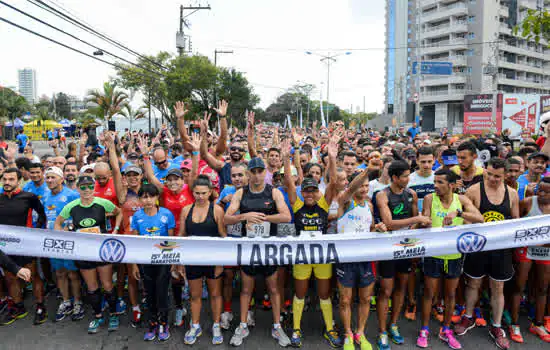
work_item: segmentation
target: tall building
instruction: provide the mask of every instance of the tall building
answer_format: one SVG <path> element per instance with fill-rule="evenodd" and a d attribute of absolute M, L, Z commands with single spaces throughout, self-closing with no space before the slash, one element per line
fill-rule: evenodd
<path fill-rule="evenodd" d="M 386 110 L 398 120 L 412 123 L 415 114 L 413 99 L 418 95 L 422 117 L 422 129 L 428 131 L 445 127 L 461 129 L 463 120 L 463 107 L 464 95 L 471 94 L 503 92 L 508 93 L 550 94 L 550 49 L 543 39 L 539 44 L 514 35 L 512 29 L 526 17 L 528 9 L 550 9 L 550 0 L 387 0 L 386 29 L 387 48 L 386 61 Z M 452 62 L 453 74 L 449 76 L 413 74 L 413 65 L 415 61 L 428 62 Z M 397 43 L 392 51 L 391 38 L 395 42 L 396 33 L 402 33 L 406 24 L 407 44 Z M 405 14 L 406 20 L 397 22 Z"/>
<path fill-rule="evenodd" d="M 36 73 L 34 69 L 29 68 L 26 68 L 18 70 L 19 92 L 27 101 L 28 103 L 33 104 L 38 102 L 37 94 Z"/>

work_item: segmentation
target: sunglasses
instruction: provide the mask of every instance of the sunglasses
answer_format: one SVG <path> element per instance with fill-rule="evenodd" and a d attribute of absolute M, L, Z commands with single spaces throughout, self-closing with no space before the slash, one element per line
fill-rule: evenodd
<path fill-rule="evenodd" d="M 105 180 L 109 178 L 106 176 L 95 176 L 95 179 L 98 180 Z"/>
<path fill-rule="evenodd" d="M 92 184 L 88 185 L 83 185 L 79 186 L 80 190 L 83 191 L 90 190 L 94 190 L 95 186 Z"/>
<path fill-rule="evenodd" d="M 230 148 L 230 151 L 235 152 L 243 152 L 244 150 L 244 149 L 240 147 L 236 147 L 234 146 Z"/>
<path fill-rule="evenodd" d="M 164 160 L 159 162 L 155 162 L 155 166 L 156 164 L 158 166 L 163 164 L 167 162 L 167 159 Z"/>

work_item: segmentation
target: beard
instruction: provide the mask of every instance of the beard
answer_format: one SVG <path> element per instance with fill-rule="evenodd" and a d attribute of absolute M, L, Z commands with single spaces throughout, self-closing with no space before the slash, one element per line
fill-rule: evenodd
<path fill-rule="evenodd" d="M 235 161 L 239 161 L 242 160 L 243 156 L 241 153 L 237 152 L 231 152 L 230 154 L 231 160 Z"/>
<path fill-rule="evenodd" d="M 14 189 L 15 188 L 10 185 L 8 185 L 4 184 L 3 186 L 4 192 L 7 192 L 8 193 L 14 190 Z"/>
<path fill-rule="evenodd" d="M 76 181 L 76 176 L 71 174 L 69 176 L 68 174 L 65 178 L 66 181 L 68 182 L 72 182 Z"/>

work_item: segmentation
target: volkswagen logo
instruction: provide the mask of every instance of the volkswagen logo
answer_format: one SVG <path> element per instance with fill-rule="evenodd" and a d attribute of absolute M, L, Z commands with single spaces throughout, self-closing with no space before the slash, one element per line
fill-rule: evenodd
<path fill-rule="evenodd" d="M 487 238 L 485 236 L 472 232 L 465 232 L 458 237 L 457 242 L 457 250 L 461 253 L 473 253 L 482 251 L 485 246 L 487 242 Z"/>
<path fill-rule="evenodd" d="M 125 255 L 126 251 L 125 245 L 119 240 L 110 238 L 104 241 L 100 248 L 99 253 L 100 257 L 103 262 L 116 263 L 120 263 L 123 259 Z"/>

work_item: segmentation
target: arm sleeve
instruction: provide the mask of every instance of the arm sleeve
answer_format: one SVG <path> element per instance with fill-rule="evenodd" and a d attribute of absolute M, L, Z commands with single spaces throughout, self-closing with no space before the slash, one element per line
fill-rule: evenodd
<path fill-rule="evenodd" d="M 5 267 L 8 271 L 14 274 L 17 274 L 21 267 L 16 264 L 13 260 L 2 251 L 0 249 L 0 265 Z"/>

